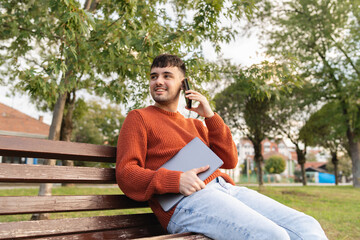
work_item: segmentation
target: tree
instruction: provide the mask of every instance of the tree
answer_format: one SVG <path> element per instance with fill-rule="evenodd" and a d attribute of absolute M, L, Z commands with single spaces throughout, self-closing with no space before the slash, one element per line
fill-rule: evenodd
<path fill-rule="evenodd" d="M 349 158 L 348 154 L 344 154 L 344 155 L 337 157 L 339 158 L 338 167 L 339 177 L 344 176 L 346 179 L 346 181 L 349 181 L 352 173 L 352 166 L 350 156 Z M 330 159 L 329 162 L 326 167 L 328 171 L 335 174 L 334 164 L 329 164 L 332 163 L 332 159 Z"/>
<path fill-rule="evenodd" d="M 300 135 L 301 130 L 306 123 L 312 112 L 315 111 L 312 105 L 313 99 L 314 85 L 306 81 L 302 81 L 302 85 L 293 87 L 287 94 L 283 94 L 276 99 L 274 110 L 276 112 L 278 120 L 276 125 L 277 135 L 281 135 L 286 137 L 294 144 L 297 157 L 297 161 L 301 168 L 302 182 L 304 186 L 307 184 L 305 175 L 305 167 L 307 150 L 308 142 L 311 137 L 311 132 L 303 130 L 303 134 Z"/>
<path fill-rule="evenodd" d="M 254 159 L 257 165 L 257 171 L 259 186 L 263 185 L 263 165 L 264 161 L 262 153 L 261 143 L 264 139 L 269 137 L 274 131 L 276 126 L 281 124 L 276 122 L 279 120 L 273 110 L 276 97 L 281 93 L 291 88 L 291 83 L 294 83 L 284 66 L 279 65 L 272 63 L 265 62 L 258 65 L 254 65 L 246 69 L 233 69 L 230 77 L 234 80 L 229 86 L 215 96 L 214 100 L 216 105 L 216 111 L 223 117 L 225 122 L 231 127 L 239 131 L 249 139 L 253 145 L 255 154 Z"/>
<path fill-rule="evenodd" d="M 346 128 L 347 140 L 352 161 L 354 179 L 353 183 L 354 187 L 360 187 L 360 127 L 358 119 L 360 118 L 360 104 L 358 100 L 360 96 L 360 57 L 358 53 L 360 49 L 360 35 L 359 26 L 360 18 L 358 1 L 348 0 L 292 0 L 281 3 L 273 1 L 265 1 L 259 2 L 259 25 L 265 21 L 267 26 L 273 26 L 263 30 L 262 35 L 268 39 L 266 45 L 268 54 L 278 59 L 292 60 L 298 64 L 298 69 L 308 81 L 314 82 L 320 90 L 317 95 L 324 102 L 330 102 L 336 99 L 340 104 Z"/>
<path fill-rule="evenodd" d="M 66 129 L 71 118 L 73 106 L 76 99 L 76 90 L 85 89 L 92 93 L 106 97 L 118 103 L 135 103 L 135 107 L 141 105 L 142 101 L 147 95 L 147 73 L 151 60 L 160 53 L 170 52 L 184 57 L 193 79 L 199 81 L 212 79 L 213 74 L 209 74 L 209 66 L 205 65 L 201 53 L 201 42 L 208 39 L 219 51 L 219 43 L 232 40 L 237 33 L 233 28 L 219 24 L 222 17 L 234 22 L 240 19 L 244 13 L 250 15 L 252 6 L 249 2 L 231 1 L 200 2 L 177 1 L 173 2 L 154 1 L 150 3 L 142 1 L 119 1 L 115 2 L 108 0 L 101 1 L 87 0 L 82 8 L 76 0 L 48 1 L 24 1 L 20 3 L 15 1 L 1 1 L 1 40 L 3 44 L 0 62 L 4 68 L 2 75 L 10 77 L 6 84 L 14 84 L 16 88 L 29 93 L 37 105 L 43 105 L 54 111 L 54 126 L 50 129 L 56 129 L 51 139 L 58 139 L 65 104 L 68 104 L 63 127 Z M 68 134 L 64 139 L 69 139 L 71 127 L 63 132 Z"/>
<path fill-rule="evenodd" d="M 1 73 L 10 77 L 10 84 L 19 77 L 21 81 L 15 82 L 18 88 L 24 90 L 37 100 L 43 101 L 47 107 L 54 104 L 58 98 L 57 92 L 71 94 L 76 90 L 84 89 L 102 96 L 107 96 L 111 101 L 126 103 L 135 101 L 138 105 L 147 95 L 147 73 L 152 59 L 160 53 L 169 52 L 179 55 L 184 58 L 194 80 L 212 79 L 212 74 L 204 73 L 209 68 L 204 63 L 201 52 L 201 43 L 207 39 L 218 49 L 221 42 L 231 41 L 237 33 L 235 29 L 219 24 L 223 16 L 233 22 L 240 19 L 243 13 L 250 14 L 251 6 L 248 2 L 233 1 L 229 5 L 227 1 L 205 2 L 200 1 L 193 2 L 183 1 L 169 2 L 164 5 L 164 1 L 153 1 L 149 3 L 142 1 L 93 1 L 87 0 L 83 9 L 77 1 L 44 1 L 30 2 L 6 1 L 1 5 L 3 14 L 1 18 L 2 42 L 6 43 L 3 48 L 1 63 L 7 69 Z M 39 54 L 32 54 L 35 50 Z"/>
<path fill-rule="evenodd" d="M 280 156 L 276 156 L 276 155 L 271 157 L 265 161 L 265 169 L 268 173 L 273 174 L 278 174 L 282 173 L 285 169 L 285 160 Z"/>
<path fill-rule="evenodd" d="M 76 105 L 86 105 L 79 109 L 85 109 L 79 113 L 75 111 L 74 122 L 74 129 L 72 137 L 72 141 L 79 142 L 97 144 L 104 144 L 112 146 L 116 146 L 117 142 L 118 135 L 125 117 L 121 114 L 121 110 L 118 107 L 92 100 L 86 103 L 81 99 Z"/>
<path fill-rule="evenodd" d="M 311 132 L 311 137 L 309 143 L 310 146 L 314 146 L 316 145 L 321 146 L 330 151 L 332 158 L 331 160 L 334 166 L 334 170 L 336 182 L 336 185 L 338 185 L 338 164 L 339 162 L 338 157 L 338 153 L 344 149 L 346 149 L 346 128 L 344 119 L 344 115 L 342 113 L 340 103 L 336 100 L 325 105 L 319 110 L 313 114 L 311 116 L 308 121 L 304 127 L 304 131 Z M 302 133 L 300 131 L 300 136 Z"/>
<path fill-rule="evenodd" d="M 84 99 L 79 99 L 76 104 L 77 106 L 74 112 L 74 120 L 72 136 L 71 140 L 75 142 L 89 143 L 93 144 L 104 145 L 117 146 L 117 141 L 118 135 L 125 117 L 121 113 L 119 107 L 93 100 L 91 100 L 85 103 Z M 93 162 L 85 164 L 91 166 L 98 165 L 102 167 L 114 167 L 114 164 L 102 163 L 96 163 Z M 77 162 L 76 165 L 84 165 L 85 162 Z"/>
<path fill-rule="evenodd" d="M 317 162 L 316 154 L 311 152 L 309 152 L 311 153 L 307 152 L 306 157 L 307 162 Z"/>

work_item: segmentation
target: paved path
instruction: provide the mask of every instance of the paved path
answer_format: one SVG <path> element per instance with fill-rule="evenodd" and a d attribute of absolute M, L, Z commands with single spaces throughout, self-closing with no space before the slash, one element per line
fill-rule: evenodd
<path fill-rule="evenodd" d="M 0 183 L 0 189 L 11 189 L 32 188 L 39 188 L 39 184 L 34 184 L 12 183 Z M 93 185 L 85 184 L 77 184 L 74 186 L 81 188 L 87 188 L 85 187 L 92 188 L 118 188 L 118 185 L 114 184 L 97 184 Z M 285 187 L 299 187 L 303 186 L 302 183 L 264 183 L 264 186 Z M 308 186 L 335 186 L 334 184 L 320 183 L 308 183 Z M 256 183 L 240 183 L 239 186 L 243 186 L 256 187 L 259 185 Z M 350 186 L 353 184 L 351 183 L 341 183 L 338 185 L 343 186 Z M 55 184 L 52 186 L 57 187 L 61 187 L 61 184 Z"/>
<path fill-rule="evenodd" d="M 302 183 L 264 183 L 264 186 L 271 186 L 288 187 L 299 187 L 303 186 Z M 335 184 L 327 183 L 307 183 L 308 186 L 335 186 Z M 240 183 L 239 186 L 258 186 L 258 184 L 256 183 Z M 339 186 L 347 186 L 352 185 L 352 183 L 339 183 Z"/>
<path fill-rule="evenodd" d="M 0 183 L 0 189 L 20 189 L 39 188 L 40 184 L 32 184 L 14 183 Z M 118 188 L 118 185 L 114 184 L 96 184 L 92 185 L 86 184 L 75 184 L 75 187 L 84 188 Z M 57 184 L 53 184 L 53 187 L 61 187 L 61 184 L 59 183 L 55 183 Z"/>

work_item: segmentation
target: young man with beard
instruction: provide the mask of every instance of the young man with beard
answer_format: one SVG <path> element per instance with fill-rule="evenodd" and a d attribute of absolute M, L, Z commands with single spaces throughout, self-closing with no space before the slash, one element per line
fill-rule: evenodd
<path fill-rule="evenodd" d="M 176 55 L 162 54 L 155 58 L 151 67 L 150 78 L 150 93 L 156 104 L 151 106 L 129 112 L 119 134 L 117 154 L 116 174 L 118 185 L 127 196 L 138 201 L 149 201 L 150 206 L 164 228 L 170 233 L 197 232 L 214 239 L 318 239 L 327 239 L 319 223 L 313 218 L 283 205 L 265 196 L 244 187 L 237 187 L 228 175 L 217 170 L 204 181 L 199 180 L 197 174 L 208 170 L 208 165 L 185 172 L 167 170 L 160 167 L 172 157 L 195 137 L 199 138 L 214 151 L 225 162 L 221 168 L 232 169 L 237 165 L 237 150 L 232 138 L 230 130 L 219 115 L 213 112 L 207 99 L 197 91 L 192 90 L 186 91 L 186 97 L 199 103 L 197 107 L 189 109 L 204 117 L 206 126 L 200 120 L 184 117 L 177 111 L 180 94 L 186 74 L 185 64 Z M 175 206 L 167 212 L 163 210 L 154 195 L 168 193 L 180 193 L 186 196 Z"/>

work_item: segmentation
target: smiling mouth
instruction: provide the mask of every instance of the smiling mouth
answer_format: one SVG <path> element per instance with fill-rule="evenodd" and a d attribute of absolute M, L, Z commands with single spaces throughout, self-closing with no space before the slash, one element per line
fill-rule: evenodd
<path fill-rule="evenodd" d="M 164 88 L 155 88 L 155 90 L 154 88 L 155 92 L 164 92 L 167 90 Z"/>

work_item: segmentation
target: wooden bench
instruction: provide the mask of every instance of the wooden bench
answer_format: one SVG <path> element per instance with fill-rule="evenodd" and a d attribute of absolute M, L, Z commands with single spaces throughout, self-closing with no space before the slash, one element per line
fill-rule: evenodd
<path fill-rule="evenodd" d="M 110 216 L 98 216 L 30 221 L 6 222 L 0 223 L 0 239 L 123 239 L 143 238 L 156 239 L 209 239 L 204 236 L 190 233 L 169 235 L 161 227 L 153 213 L 144 213 L 142 214 L 130 214 Z M 0 196 L 0 215 L 44 213 L 122 209 L 131 209 L 148 207 L 147 202 L 136 202 L 121 194 L 119 189 L 119 195 L 92 195 L 86 196 L 82 195 L 60 196 Z M 0 156 L 10 156 L 66 160 L 88 161 L 114 163 L 116 158 L 116 147 L 78 143 L 46 140 L 9 136 L 0 136 Z M 74 183 L 97 184 L 116 184 L 115 168 L 78 167 L 0 163 L 0 182 L 15 183 Z"/>

